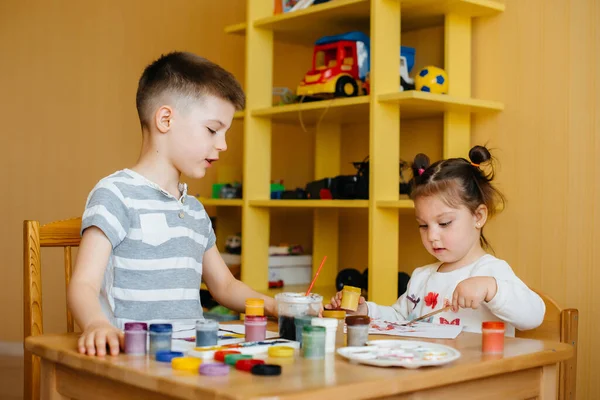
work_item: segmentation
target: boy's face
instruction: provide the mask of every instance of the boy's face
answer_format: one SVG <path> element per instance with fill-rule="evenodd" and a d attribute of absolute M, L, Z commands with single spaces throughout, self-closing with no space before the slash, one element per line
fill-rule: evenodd
<path fill-rule="evenodd" d="M 231 125 L 235 110 L 234 106 L 227 101 L 211 95 L 205 95 L 202 100 L 193 102 L 182 110 L 175 109 L 173 113 L 173 120 L 169 130 L 167 143 L 169 157 L 173 165 L 182 173 L 192 178 L 201 178 L 205 176 L 206 169 L 219 159 L 219 153 L 227 149 L 225 134 Z"/>

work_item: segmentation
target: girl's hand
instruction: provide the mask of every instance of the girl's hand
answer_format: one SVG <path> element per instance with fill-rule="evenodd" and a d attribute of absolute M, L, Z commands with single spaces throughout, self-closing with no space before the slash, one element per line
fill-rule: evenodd
<path fill-rule="evenodd" d="M 120 348 L 122 348 L 124 339 L 123 332 L 111 324 L 107 321 L 100 321 L 90 324 L 84 331 L 78 341 L 78 351 L 83 354 L 103 356 L 107 355 L 107 344 L 111 355 L 115 356 L 119 354 Z"/>
<path fill-rule="evenodd" d="M 452 309 L 455 313 L 461 308 L 468 308 L 477 309 L 481 303 L 491 301 L 494 297 L 497 291 L 497 284 L 495 278 L 491 277 L 471 277 L 460 282 L 457 286 L 453 294 L 452 305 Z"/>
<path fill-rule="evenodd" d="M 356 311 L 346 311 L 346 315 L 368 315 L 368 309 L 365 298 L 360 295 L 358 307 Z M 341 307 L 342 291 L 338 291 L 335 296 L 331 298 L 330 304 L 326 305 L 325 309 L 329 310 L 338 309 Z"/>

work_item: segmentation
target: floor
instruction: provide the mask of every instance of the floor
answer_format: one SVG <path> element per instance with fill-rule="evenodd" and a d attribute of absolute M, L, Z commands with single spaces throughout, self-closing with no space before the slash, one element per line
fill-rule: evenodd
<path fill-rule="evenodd" d="M 23 400 L 23 356 L 0 355 L 0 400 Z"/>

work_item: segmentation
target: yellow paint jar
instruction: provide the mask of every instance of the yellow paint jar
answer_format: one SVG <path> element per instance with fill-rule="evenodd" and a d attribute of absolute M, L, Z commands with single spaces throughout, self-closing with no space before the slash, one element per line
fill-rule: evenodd
<path fill-rule="evenodd" d="M 361 295 L 361 289 L 356 287 L 348 286 L 344 286 L 342 291 L 342 295 L 341 306 L 340 308 L 348 311 L 356 311 L 358 307 L 359 299 Z"/>
<path fill-rule="evenodd" d="M 245 314 L 249 316 L 264 316 L 264 300 L 262 299 L 252 298 L 248 298 L 245 302 Z"/>

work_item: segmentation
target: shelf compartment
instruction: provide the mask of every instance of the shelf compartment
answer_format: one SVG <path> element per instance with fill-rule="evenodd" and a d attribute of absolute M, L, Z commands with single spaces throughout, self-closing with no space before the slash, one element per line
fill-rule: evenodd
<path fill-rule="evenodd" d="M 204 198 L 200 198 L 199 201 L 205 206 L 221 206 L 240 207 L 244 204 L 242 199 L 226 199 Z"/>
<path fill-rule="evenodd" d="M 253 26 L 259 28 L 272 30 L 276 35 L 276 40 L 305 45 L 311 45 L 319 38 L 323 36 L 353 30 L 369 31 L 370 17 L 370 0 L 337 0 L 306 8 L 302 10 L 274 15 L 254 21 Z M 401 25 L 402 31 L 415 30 L 444 24 L 444 14 L 455 13 L 469 18 L 491 16 L 505 11 L 505 5 L 497 0 L 399 0 L 401 4 Z M 247 24 L 244 22 L 227 26 L 224 31 L 229 34 L 245 35 Z"/>
<path fill-rule="evenodd" d="M 368 200 L 250 200 L 249 205 L 256 207 L 265 207 L 274 208 L 278 207 L 291 208 L 368 208 L 369 204 Z"/>
<path fill-rule="evenodd" d="M 457 112 L 486 113 L 497 112 L 504 109 L 504 105 L 498 102 L 478 99 L 457 97 L 443 94 L 435 94 L 413 90 L 408 91 L 379 95 L 379 101 L 383 103 L 397 103 L 401 108 L 401 118 L 420 118 L 434 116 L 448 111 Z"/>
<path fill-rule="evenodd" d="M 412 200 L 408 199 L 399 199 L 401 200 L 381 201 L 377 201 L 376 203 L 377 207 L 384 208 L 410 209 L 414 209 L 414 203 Z"/>
<path fill-rule="evenodd" d="M 342 123 L 368 122 L 369 118 L 369 110 L 370 96 L 357 96 L 359 97 L 330 99 L 318 101 L 278 106 L 252 110 L 252 116 L 259 117 L 270 117 L 274 122 L 299 123 L 301 118 L 304 124 L 309 125 L 314 124 L 320 120 L 324 121 Z"/>

